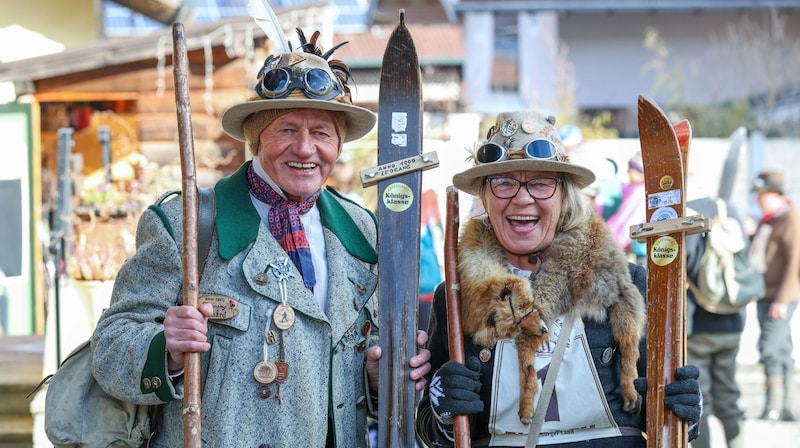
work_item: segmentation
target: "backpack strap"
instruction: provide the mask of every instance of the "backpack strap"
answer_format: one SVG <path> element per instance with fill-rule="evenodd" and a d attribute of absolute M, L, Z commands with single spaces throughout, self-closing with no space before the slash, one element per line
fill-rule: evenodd
<path fill-rule="evenodd" d="M 215 192 L 213 188 L 198 188 L 199 203 L 198 218 L 198 272 L 202 274 L 210 248 L 214 225 L 216 208 L 215 199 Z M 170 197 L 182 194 L 180 190 L 172 190 L 165 193 L 155 201 L 155 203 L 148 208 L 155 212 L 161 219 L 169 234 L 175 239 L 174 231 L 165 213 L 160 205 Z"/>
<path fill-rule="evenodd" d="M 198 223 L 198 272 L 202 274 L 209 253 L 211 241 L 213 233 L 216 207 L 215 200 L 215 192 L 213 188 L 198 188 L 199 200 Z"/>
<path fill-rule="evenodd" d="M 718 222 L 721 222 L 727 219 L 727 208 L 726 204 L 724 200 L 720 198 L 717 198 L 716 202 L 717 208 L 717 216 Z"/>

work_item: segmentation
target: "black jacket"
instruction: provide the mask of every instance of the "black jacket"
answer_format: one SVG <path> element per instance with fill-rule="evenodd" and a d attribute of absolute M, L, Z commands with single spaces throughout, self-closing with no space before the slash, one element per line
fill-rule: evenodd
<path fill-rule="evenodd" d="M 622 410 L 622 396 L 620 388 L 620 356 L 617 350 L 608 362 L 602 362 L 602 353 L 609 347 L 614 348 L 616 344 L 608 322 L 599 323 L 584 321 L 585 329 L 593 360 L 605 393 L 609 406 L 618 425 L 622 427 L 638 428 L 644 431 L 645 425 L 643 414 L 631 415 Z M 428 348 L 431 352 L 431 372 L 427 378 L 429 382 L 434 372 L 449 359 L 446 304 L 444 284 L 440 284 L 435 292 L 428 330 L 429 337 Z M 453 445 L 436 429 L 436 422 L 431 409 L 427 389 L 418 406 L 416 429 L 420 440 L 432 447 Z M 600 439 L 584 442 L 548 445 L 548 447 L 571 448 L 588 447 L 621 448 L 644 447 L 646 442 L 641 436 Z M 489 406 L 484 406 L 485 411 L 471 418 L 471 430 L 472 446 L 476 448 L 486 446 L 489 439 L 488 428 Z M 487 404 L 490 400 L 491 392 L 490 388 L 493 366 L 492 362 L 481 363 L 481 399 Z M 646 270 L 642 267 L 631 263 L 629 266 L 634 283 L 639 289 L 643 297 L 646 297 Z M 465 353 L 466 359 L 479 356 L 481 347 L 474 344 L 468 336 L 465 341 Z M 640 346 L 639 377 L 645 377 L 645 342 L 643 337 Z"/>

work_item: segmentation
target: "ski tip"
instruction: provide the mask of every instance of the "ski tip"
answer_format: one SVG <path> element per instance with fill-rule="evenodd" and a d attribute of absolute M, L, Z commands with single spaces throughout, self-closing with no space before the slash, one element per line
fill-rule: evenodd
<path fill-rule="evenodd" d="M 661 115 L 666 122 L 670 122 L 669 121 L 665 113 L 656 101 L 646 94 L 640 94 L 638 98 L 638 109 L 640 117 L 643 116 L 657 116 Z"/>
<path fill-rule="evenodd" d="M 179 22 L 175 22 L 172 26 L 173 39 L 175 39 L 178 37 L 183 38 L 184 32 L 184 27 L 183 23 Z"/>
<path fill-rule="evenodd" d="M 684 119 L 673 126 L 680 146 L 687 146 L 692 136 L 692 131 L 690 123 L 688 119 Z"/>
<path fill-rule="evenodd" d="M 654 104 L 655 104 L 653 100 L 648 96 L 645 94 L 639 94 L 637 105 L 641 115 L 641 111 L 645 108 L 648 108 Z"/>
<path fill-rule="evenodd" d="M 396 66 L 403 65 L 409 65 L 418 66 L 418 58 L 412 37 L 409 30 L 405 24 L 405 10 L 400 8 L 400 19 L 399 23 L 392 32 L 389 38 L 384 55 L 384 61 L 382 67 L 382 72 L 386 65 L 391 63 Z M 401 55 L 403 64 L 398 64 L 392 61 Z"/>
<path fill-rule="evenodd" d="M 648 95 L 643 93 L 639 95 L 638 100 L 638 104 L 640 108 L 643 106 L 649 106 L 661 109 L 660 108 L 654 99 Z"/>

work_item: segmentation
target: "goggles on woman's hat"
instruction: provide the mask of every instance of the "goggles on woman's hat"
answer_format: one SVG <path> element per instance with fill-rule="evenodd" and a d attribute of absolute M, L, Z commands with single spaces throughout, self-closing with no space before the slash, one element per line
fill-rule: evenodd
<path fill-rule="evenodd" d="M 479 146 L 474 155 L 475 160 L 477 164 L 492 163 L 505 160 L 519 158 L 524 158 L 546 160 L 560 160 L 558 150 L 553 142 L 544 138 L 537 138 L 527 143 L 520 149 L 515 150 L 507 148 L 499 143 L 487 141 Z"/>
<path fill-rule="evenodd" d="M 555 125 L 555 117 L 543 115 L 531 109 L 498 114 L 495 124 L 489 129 L 486 140 L 475 148 L 471 157 L 475 166 L 455 175 L 452 180 L 455 187 L 470 194 L 477 195 L 483 180 L 488 176 L 516 171 L 541 171 L 565 174 L 565 178 L 581 188 L 588 186 L 594 181 L 595 177 L 591 170 L 578 165 L 572 164 L 564 149 Z"/>
<path fill-rule="evenodd" d="M 254 96 L 249 100 L 235 105 L 226 110 L 222 117 L 222 126 L 226 133 L 239 140 L 253 140 L 254 136 L 245 131 L 242 124 L 251 116 L 259 112 L 295 109 L 316 109 L 343 113 L 346 131 L 340 137 L 346 142 L 358 139 L 369 133 L 375 125 L 376 117 L 374 113 L 352 103 L 351 94 L 347 82 L 350 78 L 349 68 L 340 60 L 327 60 L 338 46 L 325 53 L 315 45 L 319 33 L 315 33 L 308 44 L 302 31 L 298 29 L 302 51 L 298 50 L 278 55 L 269 55 L 257 76 L 257 81 L 254 87 Z"/>

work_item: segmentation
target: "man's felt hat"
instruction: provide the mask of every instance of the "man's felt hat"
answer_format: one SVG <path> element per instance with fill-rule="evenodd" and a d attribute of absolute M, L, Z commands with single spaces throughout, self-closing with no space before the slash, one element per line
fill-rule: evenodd
<path fill-rule="evenodd" d="M 376 122 L 376 115 L 368 109 L 353 104 L 349 87 L 347 83 L 350 77 L 349 68 L 340 60 L 328 60 L 333 51 L 342 44 L 323 54 L 322 50 L 316 46 L 317 33 L 311 38 L 311 43 L 307 43 L 302 31 L 298 29 L 302 45 L 299 49 L 286 53 L 268 56 L 257 77 L 253 96 L 248 100 L 231 107 L 224 112 L 221 122 L 226 133 L 243 142 L 246 138 L 244 124 L 248 117 L 262 111 L 275 111 L 263 125 L 262 129 L 285 111 L 292 109 L 315 109 L 344 113 L 346 130 L 342 141 L 347 142 L 363 137 L 372 130 Z M 322 98 L 307 94 L 302 84 L 292 87 L 285 96 L 277 97 L 265 93 L 263 81 L 274 69 L 282 69 L 291 74 L 292 80 L 302 81 L 308 71 L 314 69 L 321 69 L 335 84 L 335 91 L 339 94 L 329 99 Z"/>
<path fill-rule="evenodd" d="M 570 157 L 566 153 L 555 124 L 555 116 L 546 116 L 534 110 L 519 110 L 519 111 L 499 113 L 496 122 L 488 132 L 486 141 L 476 146 L 471 158 L 475 166 L 455 175 L 453 179 L 454 186 L 460 190 L 475 195 L 479 193 L 481 184 L 487 176 L 516 171 L 544 171 L 564 174 L 567 180 L 573 182 L 580 188 L 585 188 L 596 179 L 592 171 L 584 167 L 571 163 Z M 552 143 L 555 152 L 551 158 L 533 158 L 525 156 L 524 147 L 535 140 L 545 140 Z M 507 156 L 498 161 L 483 163 L 478 162 L 478 152 L 485 143 L 493 143 L 499 145 L 507 150 Z"/>
<path fill-rule="evenodd" d="M 784 191 L 784 183 L 785 181 L 783 172 L 763 170 L 759 173 L 753 184 L 753 191 L 758 192 L 777 192 L 783 195 Z"/>

